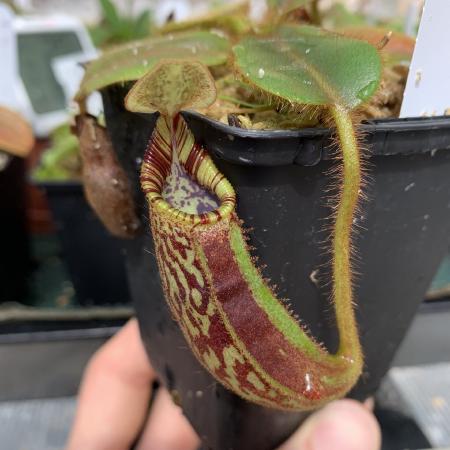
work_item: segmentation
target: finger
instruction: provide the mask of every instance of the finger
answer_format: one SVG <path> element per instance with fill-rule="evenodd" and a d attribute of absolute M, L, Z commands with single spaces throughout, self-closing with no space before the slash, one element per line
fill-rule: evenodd
<path fill-rule="evenodd" d="M 358 402 L 346 399 L 334 402 L 330 404 L 320 411 L 312 415 L 287 442 L 282 445 L 278 450 L 379 450 L 381 443 L 381 435 L 378 423 L 372 414 Z"/>
<path fill-rule="evenodd" d="M 84 374 L 78 398 L 78 405 L 73 427 L 68 441 L 67 450 L 122 450 L 129 449 L 141 428 L 146 416 L 151 390 L 151 383 L 155 378 L 155 373 L 150 364 L 142 344 L 136 320 L 132 318 L 119 332 L 97 351 L 89 363 Z"/>
<path fill-rule="evenodd" d="M 200 444 L 200 440 L 178 406 L 175 405 L 166 389 L 159 389 L 154 401 L 150 415 L 138 446 L 136 450 L 194 450 L 198 448 Z"/>

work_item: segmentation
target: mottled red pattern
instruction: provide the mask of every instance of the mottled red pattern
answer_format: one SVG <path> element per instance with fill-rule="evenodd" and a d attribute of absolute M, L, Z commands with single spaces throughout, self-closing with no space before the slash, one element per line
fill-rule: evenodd
<path fill-rule="evenodd" d="M 299 393 L 297 402 L 321 398 L 327 391 L 315 380 L 318 367 L 311 366 L 306 357 L 288 343 L 258 308 L 240 274 L 239 269 L 233 258 L 228 239 L 218 239 L 217 230 L 212 229 L 207 231 L 198 229 L 193 233 L 202 247 L 209 262 L 213 283 L 218 283 L 212 288 L 208 283 L 201 287 L 194 276 L 190 274 L 180 265 L 191 289 L 197 289 L 201 294 L 202 303 L 197 306 L 190 295 L 178 283 L 179 295 L 174 298 L 169 295 L 168 285 L 169 281 L 165 278 L 165 270 L 161 271 L 165 292 L 175 318 L 179 323 L 198 358 L 203 362 L 203 355 L 212 349 L 220 362 L 220 367 L 214 371 L 214 375 L 229 388 L 234 389 L 229 382 L 223 353 L 224 349 L 235 346 L 235 342 L 224 325 L 222 317 L 217 312 L 210 317 L 210 324 L 208 335 L 192 336 L 181 312 L 186 297 L 191 307 L 200 314 L 205 315 L 209 303 L 215 293 L 229 320 L 244 345 L 263 369 L 281 384 Z M 185 232 L 178 226 L 170 224 L 171 233 L 164 232 L 157 220 L 152 220 L 154 232 L 159 228 L 156 241 L 156 249 L 161 267 L 171 266 L 164 255 L 169 255 L 169 260 L 176 261 L 177 257 L 170 251 L 168 243 L 185 259 L 188 251 L 192 249 L 192 234 Z M 257 389 L 246 379 L 249 372 L 255 372 L 255 366 L 244 357 L 243 362 L 235 361 L 234 368 L 241 389 L 245 388 L 252 400 L 264 404 L 287 407 L 292 403 L 288 397 L 260 378 L 264 386 L 264 390 Z M 191 264 L 202 272 L 204 280 L 208 280 L 199 261 L 196 257 Z M 189 244 L 185 246 L 175 239 L 175 235 L 184 238 Z M 187 318 L 195 324 L 197 320 L 187 311 Z M 282 347 L 287 356 L 282 356 L 277 349 Z M 276 393 L 276 399 L 267 394 L 270 390 Z M 308 385 L 305 384 L 305 374 L 309 374 Z M 176 276 L 175 271 L 170 269 L 171 274 Z M 219 232 L 223 233 L 223 226 Z"/>
<path fill-rule="evenodd" d="M 289 342 L 276 328 L 265 313 L 256 302 L 245 280 L 242 276 L 240 270 L 230 246 L 228 236 L 217 243 L 217 234 L 229 232 L 219 225 L 212 229 L 200 234 L 199 239 L 206 257 L 217 297 L 231 325 L 247 350 L 263 369 L 282 385 L 302 394 L 308 398 L 319 398 L 328 392 L 320 381 L 321 374 L 333 372 L 334 366 L 312 362 L 305 353 L 294 347 Z M 310 375 L 307 383 L 305 379 L 306 374 Z M 207 235 L 214 235 L 213 240 Z"/>
<path fill-rule="evenodd" d="M 203 355 L 209 353 L 209 348 L 214 351 L 220 362 L 220 367 L 214 371 L 214 375 L 229 388 L 233 390 L 233 386 L 227 381 L 228 376 L 225 370 L 225 361 L 222 353 L 225 348 L 234 346 L 234 342 L 224 325 L 220 315 L 216 313 L 210 317 L 209 335 L 192 336 L 181 313 L 186 293 L 180 284 L 178 284 L 179 294 L 175 299 L 170 297 L 168 287 L 168 281 L 165 276 L 165 271 L 161 269 L 170 264 L 163 256 L 168 249 L 167 242 L 171 243 L 185 258 L 187 249 L 192 249 L 191 245 L 185 246 L 173 238 L 176 234 L 185 238 L 190 244 L 189 235 L 181 231 L 179 227 L 171 225 L 172 232 L 168 233 L 160 230 L 164 229 L 156 218 L 152 222 L 152 227 L 154 232 L 159 228 L 155 241 L 161 275 L 166 296 L 174 317 L 179 323 L 186 337 L 191 343 L 193 349 L 199 360 L 203 362 Z M 247 379 L 248 372 L 255 372 L 253 367 L 246 359 L 243 363 L 235 362 L 234 369 L 237 374 L 239 385 L 251 395 L 257 396 L 256 401 L 265 404 L 264 398 L 268 400 L 267 406 L 273 406 L 274 399 L 265 394 L 272 388 L 269 384 L 263 381 L 265 392 L 257 389 Z M 190 287 L 198 289 L 202 295 L 202 302 L 199 307 L 194 303 L 191 297 L 189 297 L 190 306 L 201 314 L 205 314 L 211 297 L 211 288 L 207 283 L 202 289 L 194 277 L 185 271 L 182 271 L 190 283 Z M 277 402 L 289 404 L 289 399 L 277 392 Z M 195 267 L 201 269 L 200 262 L 197 258 L 192 262 Z M 173 254 L 169 253 L 170 259 L 177 260 Z M 203 274 L 205 281 L 207 276 Z M 189 315 L 190 320 L 194 318 Z"/>

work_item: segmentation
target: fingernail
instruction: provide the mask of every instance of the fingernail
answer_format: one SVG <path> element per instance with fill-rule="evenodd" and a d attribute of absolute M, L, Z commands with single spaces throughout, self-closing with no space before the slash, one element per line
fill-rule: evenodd
<path fill-rule="evenodd" d="M 366 399 L 363 403 L 363 406 L 369 411 L 373 411 L 375 407 L 375 400 L 373 396 L 367 398 Z"/>

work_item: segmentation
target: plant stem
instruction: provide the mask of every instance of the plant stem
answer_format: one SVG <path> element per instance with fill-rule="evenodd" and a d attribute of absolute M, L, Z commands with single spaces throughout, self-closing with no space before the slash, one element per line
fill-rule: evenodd
<path fill-rule="evenodd" d="M 334 305 L 340 338 L 338 355 L 344 357 L 353 359 L 355 368 L 361 368 L 363 359 L 353 307 L 351 258 L 352 244 L 352 226 L 361 193 L 361 164 L 359 150 L 351 115 L 347 109 L 341 106 L 335 105 L 330 110 L 336 125 L 343 160 L 342 177 L 332 242 L 333 257 L 332 261 Z"/>
<path fill-rule="evenodd" d="M 313 24 L 317 25 L 321 25 L 321 17 L 319 7 L 319 0 L 312 0 L 311 5 L 311 18 L 313 22 Z"/>

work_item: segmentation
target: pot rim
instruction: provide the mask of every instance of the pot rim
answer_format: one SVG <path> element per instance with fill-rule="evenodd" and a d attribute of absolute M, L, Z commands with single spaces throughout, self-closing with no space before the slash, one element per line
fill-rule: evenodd
<path fill-rule="evenodd" d="M 325 136 L 329 136 L 332 128 L 320 127 L 312 127 L 302 128 L 298 130 L 272 129 L 268 130 L 249 130 L 231 126 L 193 110 L 181 111 L 182 116 L 195 118 L 203 121 L 215 128 L 231 135 L 248 138 L 277 138 L 284 137 L 289 138 L 293 137 L 297 138 Z M 362 121 L 359 128 L 363 133 L 386 132 L 425 131 L 447 129 L 450 131 L 450 115 L 445 115 L 441 116 L 402 118 L 394 118 L 372 119 Z"/>
<path fill-rule="evenodd" d="M 332 128 L 306 128 L 298 130 L 246 130 L 224 124 L 193 111 L 182 111 L 183 116 L 196 136 L 218 157 L 234 164 L 254 166 L 275 166 L 295 164 L 305 166 L 314 166 L 322 160 L 330 160 L 336 158 L 336 147 Z M 411 155 L 430 153 L 432 157 L 437 150 L 450 150 L 450 116 L 421 118 L 385 119 L 372 120 L 363 122 L 358 128 L 362 141 L 363 148 L 369 149 L 368 156 Z"/>

